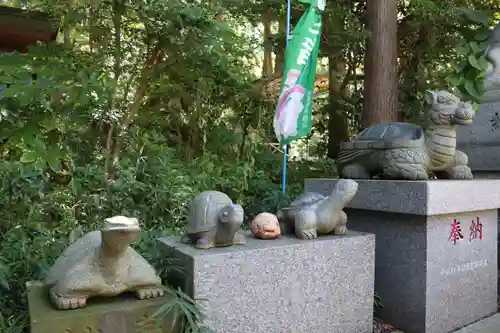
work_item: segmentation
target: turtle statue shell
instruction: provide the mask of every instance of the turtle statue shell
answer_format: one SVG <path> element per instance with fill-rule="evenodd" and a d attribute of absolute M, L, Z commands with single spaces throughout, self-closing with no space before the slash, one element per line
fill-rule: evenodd
<path fill-rule="evenodd" d="M 342 149 L 371 149 L 402 148 L 420 147 L 425 139 L 424 130 L 421 126 L 402 122 L 395 122 L 393 123 L 372 125 L 364 130 L 351 142 L 346 142 L 342 143 Z"/>
<path fill-rule="evenodd" d="M 292 209 L 300 207 L 307 205 L 309 205 L 324 199 L 326 197 L 316 192 L 307 192 L 305 193 L 304 193 L 298 197 L 289 205 L 288 209 Z"/>
<path fill-rule="evenodd" d="M 189 209 L 189 223 L 187 227 L 187 233 L 192 234 L 208 231 L 216 227 L 219 212 L 224 206 L 232 204 L 232 201 L 229 196 L 224 193 L 217 191 L 207 191 L 201 193 L 192 200 Z"/>

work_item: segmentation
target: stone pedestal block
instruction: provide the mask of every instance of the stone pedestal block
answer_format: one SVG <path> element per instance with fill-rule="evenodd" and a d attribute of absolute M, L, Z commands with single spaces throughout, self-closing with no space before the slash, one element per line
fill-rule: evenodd
<path fill-rule="evenodd" d="M 48 288 L 40 282 L 34 281 L 26 283 L 28 297 L 31 333 L 182 333 L 178 327 L 172 327 L 173 320 L 171 315 L 167 315 L 162 321 L 150 316 L 169 300 L 169 296 L 145 300 L 137 300 L 131 295 L 126 294 L 111 298 L 95 299 L 90 299 L 86 308 L 70 310 L 57 310 L 49 302 Z"/>
<path fill-rule="evenodd" d="M 375 290 L 381 297 L 384 306 L 377 314 L 383 319 L 407 333 L 447 333 L 497 312 L 497 209 L 500 205 L 500 180 L 481 180 L 459 181 L 451 180 L 419 181 L 360 180 L 358 192 L 345 210 L 348 217 L 348 229 L 376 233 L 376 267 Z M 335 185 L 336 179 L 310 179 L 305 182 L 306 190 L 328 194 Z"/>
<path fill-rule="evenodd" d="M 206 299 L 201 303 L 207 316 L 205 324 L 218 333 L 372 333 L 375 235 L 354 232 L 347 236 L 326 236 L 310 241 L 297 239 L 291 236 L 283 236 L 275 240 L 266 241 L 247 236 L 247 245 L 199 250 L 180 242 L 178 238 L 161 238 L 159 243 L 167 256 L 176 258 L 186 270 L 185 274 L 175 276 L 172 271 L 170 283 L 181 287 L 194 298 Z"/>

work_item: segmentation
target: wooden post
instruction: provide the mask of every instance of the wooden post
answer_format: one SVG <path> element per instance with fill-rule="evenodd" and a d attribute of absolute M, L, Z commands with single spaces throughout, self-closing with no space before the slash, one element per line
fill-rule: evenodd
<path fill-rule="evenodd" d="M 364 72 L 365 76 L 364 85 L 364 101 L 362 117 L 362 123 L 364 127 L 375 124 L 396 121 L 398 120 L 398 91 L 397 87 L 398 83 L 397 60 L 397 0 L 367 0 L 366 16 L 367 20 L 367 27 L 372 34 L 367 42 L 364 65 Z"/>

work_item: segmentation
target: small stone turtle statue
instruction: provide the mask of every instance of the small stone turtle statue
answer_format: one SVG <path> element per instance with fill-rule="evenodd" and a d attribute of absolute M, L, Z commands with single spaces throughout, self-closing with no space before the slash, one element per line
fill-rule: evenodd
<path fill-rule="evenodd" d="M 136 238 L 140 231 L 138 219 L 122 216 L 115 216 L 105 220 L 105 224 L 101 230 L 88 233 L 78 239 L 66 249 L 56 261 L 46 276 L 45 281 L 50 288 L 49 295 L 56 308 L 63 309 L 85 308 L 88 298 L 96 296 L 112 297 L 125 292 L 134 292 L 137 298 L 142 299 L 158 297 L 164 295 L 164 290 L 161 284 L 161 280 L 153 268 L 145 259 L 129 246 Z"/>
<path fill-rule="evenodd" d="M 190 203 L 188 208 L 189 212 L 189 219 L 186 234 L 182 236 L 181 242 L 190 244 L 194 244 L 196 248 L 203 249 L 208 249 L 214 247 L 220 247 L 236 245 L 242 245 L 246 243 L 245 237 L 238 231 L 243 223 L 244 215 L 244 211 L 241 205 L 234 204 L 227 194 L 217 191 L 205 191 L 196 196 Z"/>
<path fill-rule="evenodd" d="M 345 235 L 348 231 L 346 225 L 347 221 L 347 217 L 343 209 L 352 199 L 358 191 L 358 185 L 354 180 L 346 179 L 340 179 L 336 184 L 330 195 L 326 197 L 318 193 L 310 192 L 306 192 L 294 200 L 289 206 L 278 211 L 277 215 L 280 220 L 284 220 L 284 224 L 287 230 L 295 233 L 296 237 L 303 239 L 314 239 L 323 234 Z"/>
<path fill-rule="evenodd" d="M 418 125 L 398 122 L 372 125 L 364 130 L 351 142 L 343 143 L 337 161 L 339 172 L 343 178 L 366 179 L 376 176 L 391 179 L 427 180 L 432 172 L 437 178 L 460 179 L 473 179 L 472 171 L 468 166 L 468 158 L 465 153 L 456 149 L 456 125 L 468 125 L 472 123 L 475 113 L 470 103 L 461 102 L 459 98 L 446 91 L 426 91 L 426 100 L 430 107 L 428 113 L 429 125 L 425 130 Z"/>

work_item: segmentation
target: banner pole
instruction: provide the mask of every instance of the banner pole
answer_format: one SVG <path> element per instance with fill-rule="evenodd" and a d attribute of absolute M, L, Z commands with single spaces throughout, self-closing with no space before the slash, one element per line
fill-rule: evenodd
<path fill-rule="evenodd" d="M 287 167 L 287 145 L 286 145 L 282 148 L 284 149 L 283 154 L 282 178 L 282 192 L 285 197 L 286 193 L 286 189 Z M 286 21 L 286 47 L 288 47 L 288 45 L 290 34 L 291 12 L 291 0 L 287 0 Z"/>

